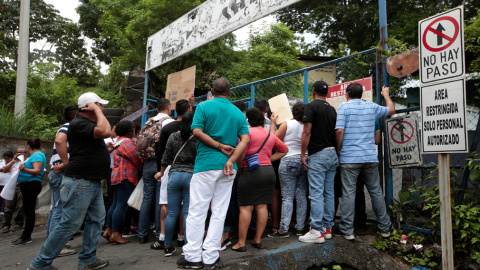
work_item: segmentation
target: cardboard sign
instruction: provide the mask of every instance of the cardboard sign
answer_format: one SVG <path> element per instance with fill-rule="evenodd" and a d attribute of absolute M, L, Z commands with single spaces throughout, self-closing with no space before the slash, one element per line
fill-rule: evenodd
<path fill-rule="evenodd" d="M 341 103 L 346 102 L 346 93 L 345 91 L 348 85 L 352 83 L 360 83 L 363 87 L 363 92 L 362 99 L 366 101 L 373 102 L 372 91 L 373 87 L 372 86 L 372 77 L 368 77 L 366 78 L 360 79 L 330 86 L 329 87 L 327 97 L 327 102 L 337 110 Z"/>
<path fill-rule="evenodd" d="M 168 75 L 167 85 L 167 89 L 165 93 L 165 97 L 170 101 L 172 110 L 175 110 L 176 106 L 176 102 L 181 99 L 185 99 L 188 100 L 193 93 L 194 95 L 195 81 L 195 77 L 196 65 L 189 68 L 175 73 L 173 73 Z"/>
<path fill-rule="evenodd" d="M 277 117 L 276 122 L 277 125 L 282 123 L 286 120 L 288 120 L 293 119 L 293 115 L 289 104 L 288 99 L 285 93 L 278 95 L 268 100 L 269 106 L 271 111 L 277 115 L 278 115 L 278 119 Z"/>

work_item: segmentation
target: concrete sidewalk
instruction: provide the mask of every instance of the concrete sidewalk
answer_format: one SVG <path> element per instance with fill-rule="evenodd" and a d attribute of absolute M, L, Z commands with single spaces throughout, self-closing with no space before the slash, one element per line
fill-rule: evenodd
<path fill-rule="evenodd" d="M 314 266 L 327 265 L 333 262 L 347 265 L 354 269 L 406 269 L 390 258 L 369 245 L 375 236 L 369 235 L 358 237 L 353 243 L 335 235 L 332 240 L 328 240 L 323 244 L 307 244 L 298 242 L 298 238 L 293 235 L 285 239 L 273 239 L 265 237 L 262 240 L 263 249 L 259 250 L 247 245 L 247 252 L 243 253 L 235 252 L 229 249 L 220 252 L 221 259 L 225 269 L 307 269 Z M 147 244 L 139 244 L 137 237 L 132 237 L 132 242 L 123 245 L 111 244 L 101 237 L 98 245 L 97 256 L 109 260 L 111 264 L 105 269 L 176 269 L 176 262 L 181 256 L 181 248 L 177 248 L 177 252 L 171 257 L 165 257 L 163 251 L 150 250 L 150 244 L 153 240 L 153 236 L 150 236 L 151 242 Z M 46 238 L 46 226 L 36 226 L 32 236 L 33 242 L 22 246 L 11 247 L 10 242 L 20 236 L 21 232 L 12 232 L 0 235 L 0 269 L 27 269 L 32 259 L 37 256 L 42 244 Z M 78 253 L 70 256 L 57 258 L 52 264 L 59 269 L 76 269 L 78 260 Z M 77 252 L 81 252 L 82 242 L 82 236 L 79 236 L 69 243 Z"/>

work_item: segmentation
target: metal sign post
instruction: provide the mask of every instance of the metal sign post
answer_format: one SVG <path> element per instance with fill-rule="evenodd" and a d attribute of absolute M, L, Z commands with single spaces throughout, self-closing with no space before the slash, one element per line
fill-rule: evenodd
<path fill-rule="evenodd" d="M 422 147 L 423 153 L 438 153 L 439 177 L 439 193 L 441 205 L 440 209 L 442 256 L 442 269 L 454 269 L 451 206 L 450 179 L 450 162 L 449 153 L 468 151 L 468 141 L 465 110 L 466 106 L 465 91 L 465 63 L 463 21 L 464 7 L 460 6 L 446 12 L 435 15 L 419 22 L 419 42 L 420 50 L 419 64 L 421 87 L 422 139 Z"/>

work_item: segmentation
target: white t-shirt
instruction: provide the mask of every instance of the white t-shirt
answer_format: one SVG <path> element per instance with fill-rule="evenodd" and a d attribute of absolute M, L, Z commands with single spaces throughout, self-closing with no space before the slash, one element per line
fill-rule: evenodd
<path fill-rule="evenodd" d="M 110 143 L 111 143 L 115 144 L 117 139 L 118 138 L 111 138 L 109 137 L 104 139 L 105 144 Z M 113 169 L 114 165 L 114 160 L 113 162 L 114 156 L 114 151 L 110 152 L 110 158 L 111 162 L 110 165 L 110 169 Z"/>
<path fill-rule="evenodd" d="M 12 168 L 9 173 L 6 173 L 0 172 L 0 186 L 5 186 L 8 182 L 10 178 L 12 173 L 13 167 Z M 6 163 L 4 159 L 0 161 L 0 169 L 3 169 L 6 165 Z"/>
<path fill-rule="evenodd" d="M 290 156 L 297 155 L 301 154 L 301 138 L 303 131 L 303 129 L 304 125 L 300 123 L 296 120 L 286 120 L 287 125 L 287 129 L 283 140 L 284 142 L 287 146 L 289 150 L 286 156 L 284 157 Z"/>

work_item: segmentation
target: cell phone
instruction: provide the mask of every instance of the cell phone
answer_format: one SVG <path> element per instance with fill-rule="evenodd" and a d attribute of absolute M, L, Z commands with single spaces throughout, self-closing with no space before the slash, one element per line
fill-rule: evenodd
<path fill-rule="evenodd" d="M 210 90 L 207 94 L 207 100 L 211 98 L 212 96 L 212 94 Z"/>

